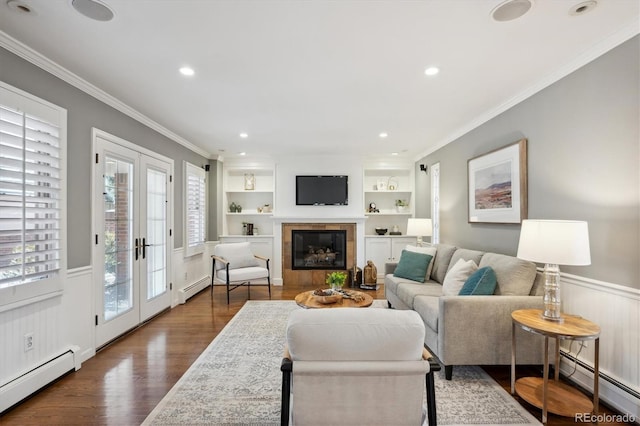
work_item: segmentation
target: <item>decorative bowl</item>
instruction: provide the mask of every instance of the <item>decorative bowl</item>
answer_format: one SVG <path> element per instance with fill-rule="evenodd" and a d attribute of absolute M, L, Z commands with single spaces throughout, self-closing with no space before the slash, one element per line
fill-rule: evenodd
<path fill-rule="evenodd" d="M 315 301 L 321 304 L 331 304 L 337 302 L 343 298 L 342 294 L 335 293 L 331 290 L 315 290 L 313 296 Z"/>
<path fill-rule="evenodd" d="M 387 233 L 388 229 L 386 228 L 375 228 L 375 232 L 379 235 L 385 235 Z"/>

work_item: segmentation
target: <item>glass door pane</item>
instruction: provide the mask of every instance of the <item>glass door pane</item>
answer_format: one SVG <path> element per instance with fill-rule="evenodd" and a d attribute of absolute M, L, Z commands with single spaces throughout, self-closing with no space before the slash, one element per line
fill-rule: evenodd
<path fill-rule="evenodd" d="M 147 169 L 147 195 L 146 206 L 147 210 L 146 221 L 147 232 L 146 233 L 146 243 L 147 281 L 147 289 L 146 300 L 150 300 L 167 291 L 166 283 L 167 279 L 167 243 L 166 239 L 167 219 L 167 172 L 151 169 Z"/>
<path fill-rule="evenodd" d="M 107 156 L 105 160 L 103 203 L 104 225 L 104 278 L 103 282 L 104 298 L 104 320 L 108 321 L 129 311 L 133 306 L 133 261 L 135 248 L 133 242 L 133 163 L 120 159 Z"/>

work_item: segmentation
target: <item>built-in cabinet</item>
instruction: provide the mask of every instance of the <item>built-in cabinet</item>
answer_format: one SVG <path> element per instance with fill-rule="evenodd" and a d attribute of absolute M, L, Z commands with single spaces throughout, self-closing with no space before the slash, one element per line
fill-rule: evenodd
<path fill-rule="evenodd" d="M 222 227 L 221 242 L 235 242 L 250 241 L 254 254 L 273 258 L 273 221 L 275 181 L 275 169 L 272 163 L 252 163 L 248 164 L 226 163 L 223 166 Z M 254 235 L 247 235 L 248 224 L 252 225 Z"/>
<path fill-rule="evenodd" d="M 397 164 L 393 165 L 372 163 L 366 166 L 364 170 L 363 184 L 364 188 L 365 214 L 368 218 L 365 230 L 365 235 L 376 235 L 375 228 L 386 228 L 390 233 L 396 226 L 401 235 L 406 235 L 408 217 L 413 217 L 415 211 L 414 202 L 414 164 Z M 375 210 L 371 210 L 372 202 L 375 206 Z"/>
<path fill-rule="evenodd" d="M 391 262 L 398 262 L 403 249 L 408 245 L 416 245 L 416 237 L 400 236 L 365 236 L 365 246 L 366 260 L 372 260 L 377 269 L 378 281 L 384 280 L 385 264 Z"/>

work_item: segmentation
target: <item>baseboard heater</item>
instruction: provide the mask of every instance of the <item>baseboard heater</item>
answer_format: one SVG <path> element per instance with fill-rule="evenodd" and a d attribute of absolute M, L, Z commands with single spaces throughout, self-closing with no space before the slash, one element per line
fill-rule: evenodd
<path fill-rule="evenodd" d="M 187 300 L 211 284 L 211 277 L 207 275 L 199 280 L 179 290 L 178 295 L 179 293 L 179 303 L 182 304 L 186 303 Z"/>
<path fill-rule="evenodd" d="M 78 347 L 72 347 L 66 351 L 20 376 L 5 384 L 0 387 L 0 415 L 10 408 L 68 372 L 72 370 L 78 370 L 81 364 Z"/>

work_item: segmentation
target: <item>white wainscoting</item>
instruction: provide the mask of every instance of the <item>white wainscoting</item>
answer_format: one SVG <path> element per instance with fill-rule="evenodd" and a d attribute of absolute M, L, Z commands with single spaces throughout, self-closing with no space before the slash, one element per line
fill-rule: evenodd
<path fill-rule="evenodd" d="M 601 329 L 600 340 L 600 398 L 620 411 L 634 416 L 636 420 L 640 419 L 640 400 L 620 387 L 606 380 L 605 376 L 619 382 L 637 394 L 640 390 L 640 290 L 572 275 L 562 273 L 562 294 L 563 312 L 581 316 L 599 325 Z M 571 379 L 588 390 L 593 391 L 593 374 L 587 369 L 578 366 L 576 372 Z M 594 341 L 589 341 L 586 348 L 582 350 L 578 358 L 590 367 L 594 367 Z M 575 364 L 569 359 L 562 357 L 561 370 L 564 374 L 572 373 Z M 575 356 L 579 346 L 577 342 L 572 347 L 571 355 Z M 566 341 L 562 344 L 562 350 L 568 352 L 570 342 Z"/>
<path fill-rule="evenodd" d="M 187 257 L 184 257 L 184 250 L 182 247 L 173 250 L 173 277 L 172 282 L 173 284 L 171 308 L 180 303 L 179 296 L 179 290 L 184 288 L 211 274 L 211 256 L 213 253 L 213 248 L 219 243 L 215 241 L 205 243 L 205 249 L 203 253 Z"/>

